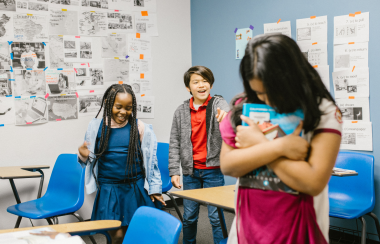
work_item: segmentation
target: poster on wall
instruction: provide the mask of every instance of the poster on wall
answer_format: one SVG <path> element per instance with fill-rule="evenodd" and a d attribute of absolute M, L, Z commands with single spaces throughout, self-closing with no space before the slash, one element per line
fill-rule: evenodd
<path fill-rule="evenodd" d="M 347 44 L 351 42 L 369 42 L 369 11 L 364 13 L 349 14 L 341 16 L 334 16 L 334 44 Z"/>
<path fill-rule="evenodd" d="M 78 109 L 77 105 L 78 99 L 76 95 L 66 95 L 64 96 L 49 96 L 47 100 L 49 114 L 48 115 L 49 121 L 58 121 L 63 120 L 78 119 Z"/>
<path fill-rule="evenodd" d="M 158 36 L 157 19 L 157 15 L 154 13 L 141 11 L 142 12 L 136 12 L 135 15 L 135 29 L 136 33 L 143 33 L 148 35 L 149 36 Z"/>
<path fill-rule="evenodd" d="M 33 124 L 48 123 L 48 115 L 47 102 L 44 97 L 34 96 L 28 97 L 15 97 L 15 125 L 24 125 Z"/>
<path fill-rule="evenodd" d="M 12 65 L 13 69 L 45 69 L 46 61 L 46 49 L 48 44 L 41 42 L 14 42 L 10 45 L 11 47 L 11 52 L 13 57 L 12 61 Z"/>
<path fill-rule="evenodd" d="M 128 37 L 128 41 L 127 43 L 128 47 L 127 51 L 129 56 L 139 58 L 141 54 L 146 58 L 151 58 L 151 54 L 152 50 L 151 45 L 152 47 L 151 38 L 145 34 L 135 33 L 133 34 L 129 34 Z"/>
<path fill-rule="evenodd" d="M 242 59 L 245 53 L 245 51 L 247 44 L 252 38 L 252 30 L 249 28 L 242 28 L 244 29 L 239 29 L 237 30 L 235 35 L 236 39 L 236 46 L 235 55 L 235 59 Z"/>
<path fill-rule="evenodd" d="M 313 17 L 302 19 L 297 19 L 296 22 L 296 29 L 297 31 L 296 36 L 296 40 L 298 43 L 303 42 L 313 43 L 318 42 L 327 42 L 327 16 L 319 16 L 321 17 L 311 16 Z"/>
<path fill-rule="evenodd" d="M 291 37 L 291 22 L 289 21 L 285 21 L 283 22 L 279 20 L 279 22 L 275 23 L 270 23 L 264 24 L 264 34 L 274 33 L 286 35 L 290 37 Z"/>
<path fill-rule="evenodd" d="M 125 34 L 108 34 L 107 36 L 101 37 L 102 41 L 102 58 L 103 58 L 126 57 L 127 53 L 127 35 Z"/>
<path fill-rule="evenodd" d="M 13 14 L 14 26 L 14 41 L 27 42 L 48 42 L 48 15 L 26 14 Z"/>
<path fill-rule="evenodd" d="M 154 96 L 142 96 L 144 97 L 139 96 L 141 97 L 136 97 L 137 103 L 137 118 L 140 119 L 153 119 L 154 117 L 154 108 L 155 104 L 154 100 Z"/>
<path fill-rule="evenodd" d="M 90 116 L 95 117 L 99 111 L 100 110 L 104 91 L 96 91 L 93 93 L 87 94 L 81 93 L 79 95 L 79 117 L 83 117 Z M 98 118 L 103 116 L 103 112 L 104 108 L 99 114 Z"/>
<path fill-rule="evenodd" d="M 64 11 L 60 9 L 58 10 L 54 10 L 52 9 L 48 12 L 50 13 L 49 24 L 49 35 L 78 35 L 78 12 L 64 9 Z"/>
<path fill-rule="evenodd" d="M 64 47 L 63 36 L 61 35 L 50 35 L 49 38 L 49 48 L 50 66 L 47 66 L 52 69 L 57 68 L 66 69 L 71 68 L 73 67 L 73 63 L 67 62 L 64 61 Z"/>
<path fill-rule="evenodd" d="M 369 68 L 355 68 L 354 72 L 350 71 L 341 71 L 332 73 L 335 98 L 348 98 L 353 96 L 356 97 L 369 97 Z"/>
<path fill-rule="evenodd" d="M 87 64 L 75 64 L 74 67 L 75 72 L 76 88 L 78 90 L 96 90 L 100 88 L 103 88 L 104 82 L 104 70 L 102 65 L 100 64 L 92 64 L 89 68 Z"/>
<path fill-rule="evenodd" d="M 14 96 L 34 96 L 38 95 L 45 96 L 46 92 L 45 73 L 43 70 L 14 70 L 13 74 L 14 76 L 14 80 L 12 85 L 13 93 L 14 91 Z"/>
<path fill-rule="evenodd" d="M 351 70 L 355 67 L 355 68 L 368 68 L 368 42 L 364 43 L 358 43 L 338 45 L 334 45 L 334 71 Z"/>
<path fill-rule="evenodd" d="M 336 99 L 336 103 L 339 108 L 340 108 L 342 115 L 342 117 L 343 121 L 347 121 L 370 122 L 370 121 L 369 98 L 357 98 L 353 97 L 349 99 Z"/>
<path fill-rule="evenodd" d="M 362 122 L 358 123 L 344 122 L 343 125 L 342 137 L 341 142 L 340 149 L 353 150 L 373 151 L 372 140 L 372 123 L 370 122 Z"/>
<path fill-rule="evenodd" d="M 13 40 L 14 36 L 13 17 L 13 16 L 12 12 L 2 11 L 0 11 L 0 42 L 6 42 L 10 40 Z"/>
<path fill-rule="evenodd" d="M 47 88 L 47 92 L 51 95 L 75 94 L 76 90 L 75 77 L 75 73 L 73 69 L 60 70 L 54 69 L 48 69 L 45 71 Z"/>
<path fill-rule="evenodd" d="M 300 46 L 301 51 L 312 66 L 317 66 L 315 65 L 322 66 L 326 66 L 329 64 L 328 63 L 327 42 L 319 42 L 315 43 L 307 42 L 302 42 L 297 44 Z"/>

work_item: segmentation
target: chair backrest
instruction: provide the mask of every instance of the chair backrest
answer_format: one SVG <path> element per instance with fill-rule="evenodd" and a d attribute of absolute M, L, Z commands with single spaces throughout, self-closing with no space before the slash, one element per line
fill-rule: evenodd
<path fill-rule="evenodd" d="M 72 212 L 79 210 L 83 204 L 84 200 L 84 188 L 85 168 L 82 168 L 80 164 L 78 163 L 76 154 L 62 154 L 58 156 L 58 157 L 54 166 L 50 179 L 47 190 L 43 198 L 55 198 L 60 199 L 65 202 L 72 205 Z"/>
<path fill-rule="evenodd" d="M 169 175 L 169 171 L 168 167 L 169 161 L 168 163 L 169 157 L 169 144 L 167 143 L 158 142 L 157 150 L 157 154 L 158 166 L 161 174 L 162 186 L 162 192 L 166 192 L 170 190 L 172 187 L 171 179 Z"/>
<path fill-rule="evenodd" d="M 144 206 L 137 209 L 137 210 L 133 216 L 124 239 L 123 244 L 133 243 L 146 244 L 150 243 L 159 244 L 177 244 L 181 230 L 182 226 L 181 222 L 177 219 L 171 215 L 163 211 L 153 208 Z"/>
<path fill-rule="evenodd" d="M 359 174 L 356 176 L 345 176 L 341 177 L 337 176 L 332 176 L 329 182 L 329 198 L 339 200 L 343 202 L 361 202 L 367 205 L 372 210 L 375 204 L 374 174 L 374 157 L 371 155 L 361 153 L 353 152 L 339 152 L 335 166 L 335 167 L 340 168 L 351 170 L 355 170 Z"/>

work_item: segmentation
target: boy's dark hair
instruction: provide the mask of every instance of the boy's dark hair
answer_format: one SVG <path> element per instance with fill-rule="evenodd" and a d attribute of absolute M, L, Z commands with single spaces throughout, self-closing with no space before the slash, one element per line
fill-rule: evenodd
<path fill-rule="evenodd" d="M 272 34 L 270 35 L 259 35 L 252 39 L 247 45 L 244 56 L 240 65 L 240 74 L 242 78 L 245 92 L 244 97 L 246 103 L 263 103 L 251 88 L 249 83 L 253 79 L 257 79 L 261 80 L 266 91 L 267 96 L 270 103 L 278 113 L 290 113 L 302 108 L 304 115 L 304 129 L 306 133 L 315 129 L 320 122 L 321 112 L 319 109 L 322 99 L 325 98 L 335 103 L 335 102 L 323 83 L 318 73 L 311 65 L 302 53 L 296 42 L 287 36 L 279 34 Z M 241 124 L 240 116 L 242 112 L 242 102 L 232 108 L 231 124 L 235 126 Z"/>
<path fill-rule="evenodd" d="M 184 82 L 185 86 L 189 88 L 190 81 L 191 77 L 192 74 L 196 74 L 201 76 L 212 86 L 214 82 L 214 77 L 212 71 L 208 68 L 204 66 L 194 66 L 189 69 L 189 70 L 185 72 L 184 77 Z"/>
<path fill-rule="evenodd" d="M 144 163 L 142 155 L 141 147 L 139 139 L 138 128 L 136 117 L 137 111 L 137 106 L 136 97 L 130 85 L 124 84 L 114 84 L 107 89 L 103 97 L 100 109 L 96 116 L 97 118 L 104 105 L 103 118 L 103 122 L 101 130 L 101 134 L 100 143 L 94 164 L 92 168 L 94 169 L 96 163 L 108 147 L 108 143 L 110 134 L 111 126 L 112 110 L 115 100 L 117 93 L 129 93 L 132 97 L 132 112 L 128 119 L 128 123 L 131 125 L 130 134 L 127 163 L 125 169 L 125 173 L 128 183 L 134 182 L 133 179 L 137 176 L 132 174 L 135 170 L 137 161 L 145 179 Z M 127 168 L 128 170 L 128 176 L 127 173 Z"/>

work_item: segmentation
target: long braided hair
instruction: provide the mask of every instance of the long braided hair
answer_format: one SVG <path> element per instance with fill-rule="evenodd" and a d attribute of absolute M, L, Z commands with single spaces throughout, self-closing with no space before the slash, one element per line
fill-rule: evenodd
<path fill-rule="evenodd" d="M 99 159 L 107 149 L 110 135 L 111 127 L 112 109 L 114 105 L 115 99 L 118 93 L 129 93 L 132 97 L 132 112 L 128 119 L 128 123 L 131 125 L 129 143 L 128 154 L 126 166 L 125 171 L 125 175 L 126 179 L 129 184 L 134 183 L 133 179 L 136 175 L 133 174 L 133 169 L 137 168 L 138 163 L 145 179 L 145 174 L 144 165 L 141 148 L 139 141 L 139 135 L 137 122 L 136 118 L 137 110 L 137 106 L 136 97 L 130 85 L 122 84 L 114 84 L 107 89 L 103 97 L 102 101 L 101 106 L 96 116 L 96 119 L 104 106 L 103 117 L 103 122 L 101 130 L 100 144 L 98 148 L 98 152 L 95 153 L 96 158 L 92 169 L 97 185 L 100 190 L 99 185 L 94 172 L 94 168 L 96 164 Z"/>

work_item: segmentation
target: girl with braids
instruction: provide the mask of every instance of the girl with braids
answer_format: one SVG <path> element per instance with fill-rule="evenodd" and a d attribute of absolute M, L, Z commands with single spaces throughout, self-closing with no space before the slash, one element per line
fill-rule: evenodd
<path fill-rule="evenodd" d="M 162 195 L 162 184 L 156 156 L 157 142 L 151 126 L 136 119 L 136 96 L 129 85 L 114 84 L 107 89 L 103 97 L 101 107 L 96 117 L 90 123 L 87 130 L 84 143 L 79 147 L 78 162 L 87 167 L 85 180 L 87 195 L 98 189 L 93 208 L 91 220 L 101 220 L 105 219 L 120 220 L 123 228 L 110 233 L 114 243 L 122 242 L 128 225 L 135 211 L 141 206 L 161 207 L 161 203 L 165 205 Z M 104 108 L 102 119 L 97 118 L 102 108 Z"/>
<path fill-rule="evenodd" d="M 341 114 L 332 97 L 322 82 L 317 72 L 310 64 L 300 50 L 295 41 L 284 35 L 278 34 L 256 36 L 247 45 L 245 53 L 240 65 L 240 74 L 242 78 L 245 92 L 233 100 L 232 110 L 220 124 L 220 129 L 223 140 L 220 159 L 222 172 L 233 177 L 243 177 L 249 173 L 257 173 L 265 166 L 269 166 L 284 184 L 299 192 L 299 194 L 291 194 L 279 191 L 257 189 L 244 185 L 238 185 L 236 205 L 236 217 L 230 231 L 228 243 L 236 243 L 243 244 L 254 243 L 259 244 L 266 243 L 301 243 L 318 244 L 327 243 L 329 226 L 329 205 L 327 185 L 338 154 L 341 139 L 342 123 Z M 304 121 L 300 123 L 293 133 L 270 141 L 266 138 L 256 123 L 241 114 L 243 103 L 258 103 L 270 105 L 279 113 L 291 113 L 301 108 L 304 115 Z M 250 126 L 241 126 L 242 121 L 246 122 Z"/>

